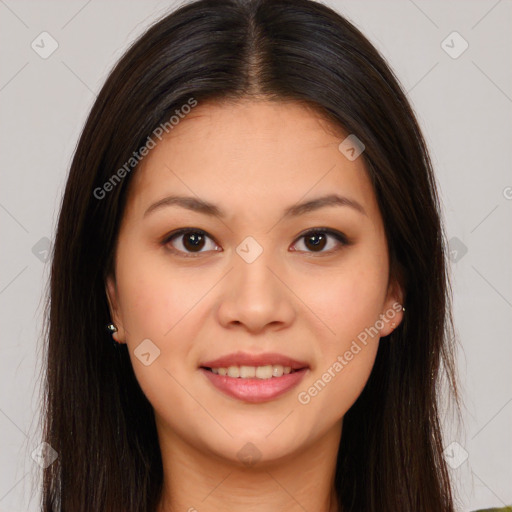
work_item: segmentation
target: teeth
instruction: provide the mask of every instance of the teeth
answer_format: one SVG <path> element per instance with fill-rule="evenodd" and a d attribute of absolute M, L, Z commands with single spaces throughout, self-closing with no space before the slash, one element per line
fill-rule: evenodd
<path fill-rule="evenodd" d="M 240 377 L 240 368 L 236 366 L 230 366 L 227 370 L 227 375 L 230 377 L 236 378 Z"/>
<path fill-rule="evenodd" d="M 290 366 L 274 365 L 267 365 L 263 366 L 232 366 L 225 368 L 211 368 L 211 371 L 215 374 L 223 376 L 228 376 L 234 378 L 248 378 L 269 379 L 273 377 L 280 377 L 284 374 L 288 374 L 292 371 Z"/>
<path fill-rule="evenodd" d="M 267 365 L 265 366 L 260 366 L 256 368 L 255 373 L 257 378 L 262 379 L 268 379 L 272 377 L 273 375 L 273 369 L 272 365 Z"/>
<path fill-rule="evenodd" d="M 246 366 L 240 366 L 240 378 L 254 378 L 256 375 L 256 367 Z"/>

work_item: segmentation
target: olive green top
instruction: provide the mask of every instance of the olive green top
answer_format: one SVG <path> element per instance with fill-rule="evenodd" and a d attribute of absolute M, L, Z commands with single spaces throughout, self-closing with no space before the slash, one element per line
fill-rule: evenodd
<path fill-rule="evenodd" d="M 505 506 L 507 507 L 500 508 L 480 509 L 473 512 L 512 512 L 512 506 Z"/>

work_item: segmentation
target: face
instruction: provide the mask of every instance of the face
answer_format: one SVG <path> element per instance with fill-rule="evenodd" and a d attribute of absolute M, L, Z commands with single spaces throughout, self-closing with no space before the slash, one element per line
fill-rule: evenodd
<path fill-rule="evenodd" d="M 127 344 L 133 368 L 141 388 L 153 406 L 160 439 L 175 439 L 193 449 L 236 463 L 252 455 L 269 462 L 295 453 L 342 429 L 342 417 L 359 396 L 371 373 L 380 339 L 400 323 L 402 290 L 389 278 L 388 250 L 383 223 L 362 157 L 350 158 L 338 146 L 350 134 L 334 129 L 316 113 L 300 104 L 247 101 L 237 104 L 198 104 L 142 161 L 132 177 L 115 253 L 115 273 L 105 283 L 118 342 Z"/>

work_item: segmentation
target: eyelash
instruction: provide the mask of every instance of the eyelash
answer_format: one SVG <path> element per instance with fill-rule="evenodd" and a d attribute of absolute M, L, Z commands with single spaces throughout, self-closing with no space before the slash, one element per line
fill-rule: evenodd
<path fill-rule="evenodd" d="M 316 234 L 322 234 L 329 235 L 336 239 L 342 246 L 335 249 L 331 249 L 327 251 L 321 251 L 317 252 L 313 251 L 296 251 L 299 252 L 305 252 L 311 254 L 318 254 L 320 255 L 331 254 L 350 244 L 351 243 L 343 233 L 327 228 L 313 228 L 301 234 L 297 239 L 295 243 L 301 239 Z M 161 243 L 164 246 L 168 246 L 170 241 L 184 234 L 191 233 L 199 234 L 209 238 L 214 241 L 205 231 L 197 228 L 182 228 L 167 235 Z M 183 257 L 199 257 L 204 252 L 209 252 L 207 251 L 202 251 L 195 253 L 188 253 L 171 247 L 167 247 L 170 251 Z"/>

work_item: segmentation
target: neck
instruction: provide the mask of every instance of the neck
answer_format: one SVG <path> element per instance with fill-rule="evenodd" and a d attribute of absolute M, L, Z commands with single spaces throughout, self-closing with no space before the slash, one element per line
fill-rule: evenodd
<path fill-rule="evenodd" d="M 339 512 L 334 484 L 338 448 L 341 435 L 341 424 L 337 424 L 333 429 L 307 447 L 302 447 L 299 453 L 290 454 L 278 460 L 260 460 L 251 465 L 227 459 L 190 445 L 174 433 L 158 428 L 162 455 L 164 478 L 161 500 L 156 512 L 175 512 L 179 511 L 198 512 L 238 512 L 242 510 L 249 512 L 266 512 L 280 510 L 291 512 Z"/>

